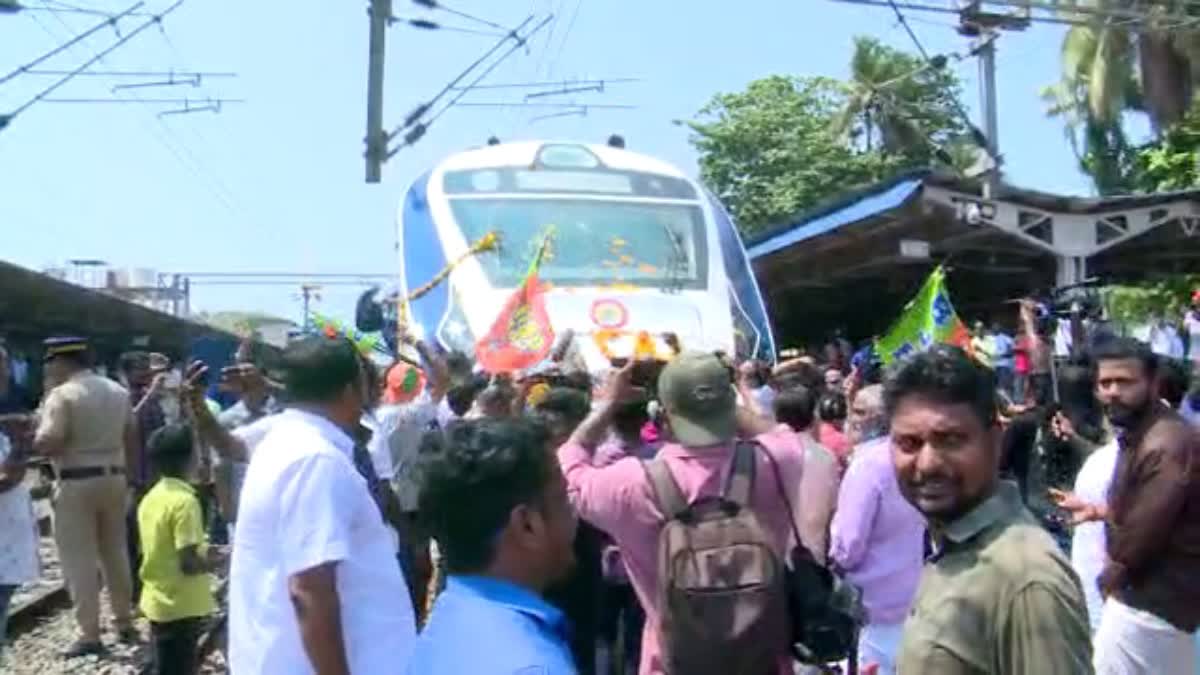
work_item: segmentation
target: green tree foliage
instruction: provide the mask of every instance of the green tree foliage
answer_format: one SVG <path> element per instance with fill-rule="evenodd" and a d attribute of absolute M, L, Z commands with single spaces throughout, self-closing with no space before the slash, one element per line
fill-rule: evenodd
<path fill-rule="evenodd" d="M 820 77 L 773 76 L 754 81 L 743 92 L 718 94 L 686 125 L 693 131 L 691 141 L 699 153 L 701 176 L 733 213 L 743 234 L 753 234 L 785 221 L 803 210 L 849 190 L 896 175 L 903 170 L 930 166 L 937 151 L 954 165 L 969 159 L 957 146 L 964 130 L 953 104 L 959 85 L 953 73 L 925 67 L 919 58 L 860 37 L 852 60 L 853 82 Z"/>
<path fill-rule="evenodd" d="M 1167 129 L 1158 140 L 1139 148 L 1133 153 L 1126 170 L 1130 186 L 1137 192 L 1156 192 L 1188 189 L 1200 186 L 1200 168 L 1197 163 L 1200 158 L 1200 105 L 1196 105 L 1178 124 Z"/>
<path fill-rule="evenodd" d="M 1130 191 L 1147 193 L 1180 190 L 1200 187 L 1200 103 L 1194 105 L 1184 118 L 1164 131 L 1159 139 L 1143 146 L 1128 150 L 1121 166 L 1122 179 Z M 1200 287 L 1200 274 L 1166 276 L 1137 285 L 1111 287 L 1105 290 L 1105 301 L 1111 315 L 1120 323 L 1130 326 L 1143 323 L 1157 316 L 1178 317 L 1190 302 L 1191 293 Z"/>
<path fill-rule="evenodd" d="M 1092 177 L 1093 183 L 1101 195 L 1124 193 L 1130 190 L 1125 171 L 1131 150 L 1122 127 L 1122 117 L 1126 109 L 1140 110 L 1142 106 L 1140 88 L 1134 70 L 1132 46 L 1128 32 L 1116 29 L 1075 26 L 1066 32 L 1062 48 L 1062 75 L 1060 83 L 1042 89 L 1042 96 L 1047 105 L 1047 115 L 1063 119 L 1064 132 L 1082 171 Z"/>
<path fill-rule="evenodd" d="M 1136 27 L 1113 21 L 1074 26 L 1065 33 L 1061 53 L 1062 73 L 1060 82 L 1043 90 L 1050 116 L 1061 118 L 1082 170 L 1091 176 L 1099 194 L 1107 195 L 1145 188 L 1129 172 L 1140 150 L 1127 144 L 1122 124 L 1126 112 L 1144 113 L 1160 138 L 1183 121 L 1190 107 L 1196 85 L 1200 83 L 1200 30 L 1182 28 L 1164 16 L 1184 14 L 1195 10 L 1185 2 L 1169 0 L 1136 7 L 1123 0 L 1053 0 L 1062 15 L 1086 21 L 1091 15 L 1080 9 L 1145 10 L 1147 21 Z"/>
<path fill-rule="evenodd" d="M 934 149 L 955 143 L 966 131 L 956 100 L 960 92 L 960 85 L 954 73 L 918 57 L 886 46 L 872 37 L 855 37 L 855 48 L 851 61 L 851 80 L 844 85 L 844 101 L 841 112 L 835 121 L 834 130 L 851 136 L 861 149 L 868 151 L 878 148 L 887 153 L 904 155 L 914 161 L 931 161 Z"/>
<path fill-rule="evenodd" d="M 1103 295 L 1106 308 L 1114 321 L 1127 327 L 1134 327 L 1160 316 L 1173 320 L 1178 319 L 1189 305 L 1192 292 L 1200 287 L 1200 275 L 1177 275 L 1141 284 L 1105 287 Z"/>
<path fill-rule="evenodd" d="M 1135 7 L 1124 0 L 1054 0 L 1061 14 L 1089 24 L 1074 26 L 1065 33 L 1062 49 L 1062 83 L 1068 89 L 1078 89 L 1090 117 L 1101 123 L 1115 122 L 1126 109 L 1146 112 L 1155 130 L 1163 130 L 1181 120 L 1190 107 L 1194 86 L 1200 79 L 1200 33 L 1193 28 L 1183 29 L 1166 15 L 1179 15 L 1195 10 L 1186 3 L 1173 0 Z M 1124 10 L 1144 10 L 1146 17 L 1144 23 L 1134 26 L 1115 21 L 1091 21 L 1092 15 L 1079 9 Z"/>
<path fill-rule="evenodd" d="M 195 319 L 227 332 L 257 339 L 262 326 L 283 323 L 291 323 L 290 320 L 258 312 L 221 311 L 210 313 L 201 312 L 196 314 Z"/>

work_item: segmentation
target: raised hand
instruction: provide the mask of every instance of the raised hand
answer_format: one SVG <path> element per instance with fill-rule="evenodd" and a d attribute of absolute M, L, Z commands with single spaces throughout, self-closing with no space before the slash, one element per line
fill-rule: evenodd
<path fill-rule="evenodd" d="M 189 364 L 185 371 L 181 386 L 181 392 L 185 402 L 194 407 L 199 406 L 203 408 L 209 368 L 204 362 L 197 360 Z"/>

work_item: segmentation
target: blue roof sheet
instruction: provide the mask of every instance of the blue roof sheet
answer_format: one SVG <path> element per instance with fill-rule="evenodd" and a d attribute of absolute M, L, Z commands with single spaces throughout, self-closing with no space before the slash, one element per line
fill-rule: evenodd
<path fill-rule="evenodd" d="M 914 177 L 900 181 L 881 191 L 865 195 L 848 203 L 844 206 L 820 215 L 806 221 L 802 221 L 785 230 L 767 238 L 749 248 L 748 253 L 752 260 L 769 255 L 790 246 L 897 207 L 903 204 L 922 187 L 923 182 L 921 177 Z"/>

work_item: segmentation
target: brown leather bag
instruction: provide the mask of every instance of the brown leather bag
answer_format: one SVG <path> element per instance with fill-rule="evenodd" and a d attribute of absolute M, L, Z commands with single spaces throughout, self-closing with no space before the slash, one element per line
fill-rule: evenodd
<path fill-rule="evenodd" d="M 723 495 L 688 504 L 662 459 L 643 462 L 659 508 L 666 518 L 658 540 L 659 626 L 663 663 L 667 675 L 765 675 L 778 672 L 780 661 L 788 654 L 790 629 L 782 559 L 769 544 L 768 534 L 749 506 L 755 478 L 755 454 L 753 445 L 738 443 Z"/>

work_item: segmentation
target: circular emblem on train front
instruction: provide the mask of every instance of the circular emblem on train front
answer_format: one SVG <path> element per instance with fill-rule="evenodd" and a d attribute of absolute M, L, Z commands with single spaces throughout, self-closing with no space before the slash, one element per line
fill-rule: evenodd
<path fill-rule="evenodd" d="M 603 328 L 616 330 L 624 327 L 628 320 L 628 310 L 620 301 L 609 298 L 596 299 L 592 304 L 590 314 L 593 323 Z"/>

